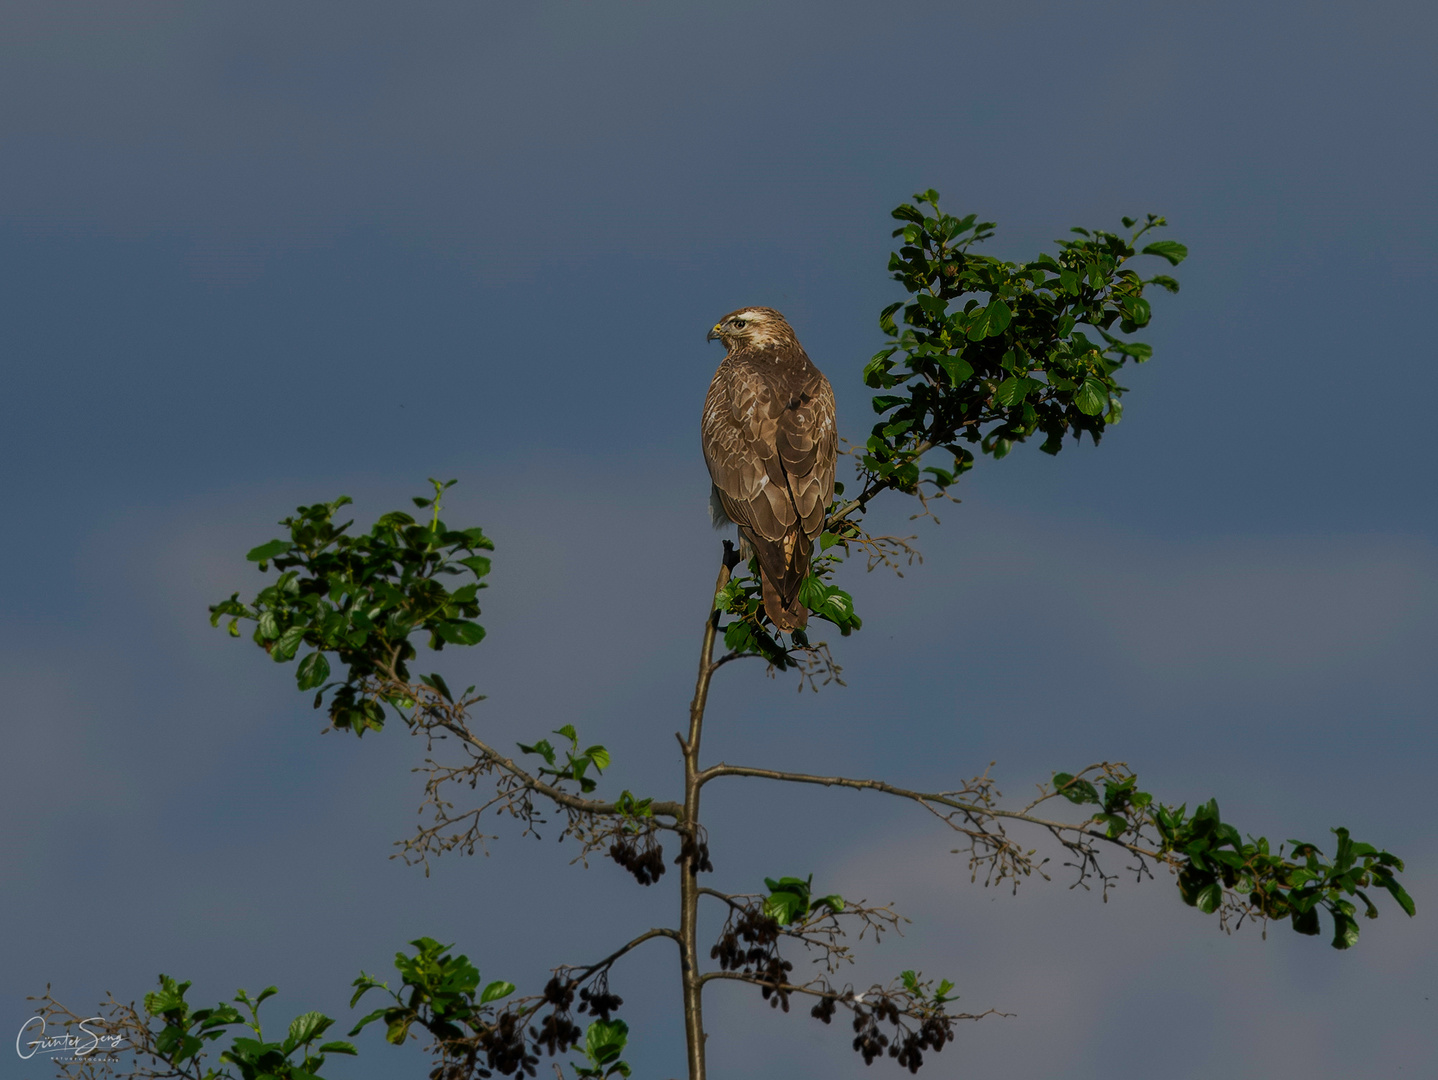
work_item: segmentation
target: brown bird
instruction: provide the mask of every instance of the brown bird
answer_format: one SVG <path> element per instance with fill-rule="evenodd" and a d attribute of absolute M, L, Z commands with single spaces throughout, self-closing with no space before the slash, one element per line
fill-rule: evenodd
<path fill-rule="evenodd" d="M 805 627 L 808 611 L 798 594 L 809 571 L 813 544 L 821 531 L 833 494 L 837 446 L 834 398 L 828 380 L 809 359 L 783 315 L 768 307 L 740 308 L 722 318 L 707 335 L 724 343 L 728 352 L 715 375 L 706 398 L 702 424 L 702 449 L 713 483 L 711 510 L 717 528 L 732 522 L 759 560 L 765 614 L 779 630 L 788 631 Z"/>

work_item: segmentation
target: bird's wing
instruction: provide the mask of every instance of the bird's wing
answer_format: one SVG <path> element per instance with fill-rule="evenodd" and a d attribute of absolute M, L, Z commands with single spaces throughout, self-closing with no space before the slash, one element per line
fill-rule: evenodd
<path fill-rule="evenodd" d="M 728 517 L 760 538 L 777 541 L 791 531 L 798 520 L 777 442 L 785 401 L 761 371 L 749 362 L 726 358 L 716 374 L 706 399 L 702 429 L 703 452 L 715 487 Z"/>
<path fill-rule="evenodd" d="M 777 449 L 804 534 L 812 542 L 822 529 L 827 510 L 832 501 L 837 449 L 834 399 L 829 381 L 806 359 L 802 364 L 791 365 L 786 383 L 787 406 L 779 416 L 776 435 Z"/>

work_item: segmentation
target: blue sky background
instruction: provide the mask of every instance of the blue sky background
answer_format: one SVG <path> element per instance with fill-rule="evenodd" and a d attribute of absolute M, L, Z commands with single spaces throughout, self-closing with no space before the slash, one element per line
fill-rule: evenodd
<path fill-rule="evenodd" d="M 481 647 L 445 654 L 442 670 L 489 693 L 481 723 L 500 746 L 570 722 L 614 751 L 613 786 L 673 795 L 697 635 L 717 556 L 697 435 L 700 401 L 720 354 L 702 338 L 717 316 L 744 303 L 780 307 L 836 387 L 843 431 L 858 438 L 870 421 L 859 369 L 879 343 L 892 206 L 923 186 L 1001 225 L 990 251 L 1025 259 L 1076 224 L 1112 228 L 1121 214 L 1164 213 L 1190 251 L 1180 296 L 1155 299 L 1154 361 L 1129 375 L 1125 420 L 1102 445 L 979 463 L 939 525 L 914 524 L 927 561 L 902 579 L 848 572 L 866 628 L 835 646 L 849 685 L 803 696 L 753 670 L 726 669 L 712 699 L 708 757 L 949 787 L 990 763 L 1015 797 L 1054 770 L 1122 759 L 1165 801 L 1219 800 L 1226 816 L 1253 833 L 1324 840 L 1334 824 L 1407 857 L 1418 920 L 1388 904 L 1349 954 L 1280 928 L 1225 937 L 1162 879 L 1099 897 L 1033 881 L 1013 896 L 975 886 L 928 815 L 859 795 L 716 783 L 705 796 L 720 888 L 809 871 L 826 890 L 899 905 L 914 925 L 861 956 L 859 984 L 911 967 L 955 980 L 965 1007 L 1016 1013 L 969 1027 L 922 1074 L 934 1077 L 1430 1076 L 1438 1059 L 1433 798 L 1438 568 L 1432 414 L 1438 15 L 1430 4 L 686 3 L 61 5 L 15 1 L 0 10 L 0 449 L 6 579 L 1 617 L 0 1018 L 17 1028 L 46 982 L 72 1004 L 144 993 L 159 970 L 192 979 L 200 1003 L 276 982 L 275 1021 L 315 1007 L 349 1023 L 347 983 L 421 933 L 456 942 L 490 976 L 534 988 L 551 965 L 594 958 L 674 911 L 673 875 L 645 891 L 610 863 L 569 868 L 567 849 L 504 834 L 487 858 L 441 860 L 429 878 L 386 857 L 413 824 L 422 748 L 396 730 L 360 741 L 327 735 L 285 671 L 207 626 L 205 605 L 259 580 L 242 558 L 296 504 L 350 493 L 362 523 L 422 492 L 427 475 L 458 476 L 448 520 L 482 524 L 498 543 Z M 707 1002 L 714 1077 L 874 1076 L 848 1048 L 849 1035 L 720 985 Z M 616 972 L 640 1077 L 677 1075 L 683 1064 L 673 959 L 658 947 Z M 369 1037 L 335 1077 L 423 1075 L 424 1058 Z M 3 1055 L 0 1077 L 47 1075 Z M 897 502 L 872 517 L 908 529 Z"/>

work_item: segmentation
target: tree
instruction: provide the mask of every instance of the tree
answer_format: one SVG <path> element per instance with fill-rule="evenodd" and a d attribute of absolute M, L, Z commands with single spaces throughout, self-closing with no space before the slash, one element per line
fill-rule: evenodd
<path fill-rule="evenodd" d="M 248 559 L 278 577 L 250 600 L 237 593 L 210 608 L 212 625 L 254 623 L 253 640 L 277 663 L 297 661 L 296 680 L 336 729 L 363 737 L 396 717 L 429 745 L 424 804 L 430 818 L 402 847 L 411 863 L 484 846 L 486 815 L 508 817 L 529 834 L 553 815 L 583 855 L 607 856 L 648 887 L 678 867 L 678 922 L 596 950 L 597 961 L 556 966 L 542 987 L 522 995 L 509 980 L 484 981 L 467 957 L 426 936 L 396 955 L 397 988 L 361 972 L 350 1007 L 377 992 L 385 1002 L 356 1022 L 351 1035 L 380 1020 L 392 1044 L 425 1033 L 439 1080 L 535 1074 L 543 1059 L 569 1054 L 575 1077 L 629 1076 L 622 1054 L 629 1036 L 609 974 L 631 950 L 665 939 L 678 951 L 689 1077 L 705 1077 L 704 987 L 718 980 L 745 982 L 786 1013 L 797 998 L 825 1025 L 843 1008 L 865 1063 L 885 1055 L 912 1073 L 955 1038 L 954 1022 L 987 1016 L 953 1010 L 952 984 L 903 971 L 888 983 L 857 990 L 837 976 L 852 957 L 851 933 L 893 929 L 899 915 L 817 889 L 811 877 L 781 876 L 747 892 L 728 892 L 703 884 L 714 872 L 700 802 L 705 786 L 734 776 L 869 791 L 911 802 L 940 817 L 957 835 L 974 877 L 989 886 L 1047 874 L 1048 859 L 1014 837 L 1037 831 L 1083 882 L 1112 885 L 1102 858 L 1116 855 L 1141 877 L 1167 868 L 1187 905 L 1217 916 L 1220 927 L 1287 921 L 1298 934 L 1318 935 L 1326 911 L 1335 949 L 1358 942 L 1357 902 L 1376 918 L 1370 891 L 1384 888 L 1410 917 L 1415 904 L 1400 884 L 1401 860 L 1336 828 L 1331 856 L 1315 844 L 1244 837 L 1211 800 L 1191 810 L 1156 800 L 1124 765 L 1106 762 L 1054 773 L 1027 804 L 1007 805 L 987 772 L 946 791 L 922 791 L 880 779 L 817 775 L 702 761 L 701 746 L 710 682 L 727 665 L 750 658 L 818 685 L 840 675 L 827 646 L 796 630 L 787 642 L 765 621 L 757 576 L 726 543 L 703 638 L 686 733 L 679 734 L 684 778 L 679 798 L 600 790 L 610 753 L 566 725 L 509 754 L 483 740 L 474 723 L 475 687 L 455 694 L 440 673 L 416 674 L 418 634 L 433 652 L 483 641 L 479 602 L 494 547 L 480 528 L 452 529 L 440 518 L 446 482 L 432 481 L 433 492 L 414 501 L 429 521 L 393 511 L 358 536 L 338 517 L 348 498 L 305 506 L 281 522 L 288 534 L 249 551 Z M 830 509 L 818 559 L 801 595 L 812 614 L 848 637 L 863 624 L 837 578 L 847 561 L 896 567 L 915 554 L 905 538 L 870 535 L 863 520 L 871 501 L 890 492 L 916 499 L 922 516 L 984 455 L 998 461 L 1037 436 L 1048 455 L 1086 434 L 1096 443 L 1122 417 L 1120 369 L 1149 359 L 1151 347 L 1128 337 L 1150 323 L 1149 286 L 1177 293 L 1178 282 L 1162 273 L 1145 278 L 1129 265 L 1144 255 L 1175 267 L 1187 254 L 1182 244 L 1148 237 L 1164 219 L 1123 219 L 1124 234 L 1078 229 L 1052 253 L 1018 265 L 974 252 L 995 226 L 940 212 L 937 193 L 927 190 L 893 211 L 901 243 L 888 266 L 909 296 L 883 309 L 879 322 L 889 342 L 862 370 L 879 418 L 865 444 L 852 448 L 858 478 Z M 81 1056 L 61 1065 L 62 1075 L 317 1078 L 330 1055 L 356 1052 L 347 1041 L 321 1041 L 334 1020 L 314 1011 L 295 1018 L 282 1039 L 266 1038 L 258 1009 L 276 988 L 197 1010 L 184 997 L 190 984 L 163 976 L 141 1007 L 110 999 L 105 1034 L 138 1052 L 133 1059 Z M 700 901 L 718 904 L 727 919 L 707 958 L 697 933 Z M 820 958 L 821 974 L 801 981 L 789 957 L 800 945 Z M 46 992 L 37 1012 L 51 1022 L 81 1020 Z M 218 1060 L 206 1056 L 237 1028 Z"/>

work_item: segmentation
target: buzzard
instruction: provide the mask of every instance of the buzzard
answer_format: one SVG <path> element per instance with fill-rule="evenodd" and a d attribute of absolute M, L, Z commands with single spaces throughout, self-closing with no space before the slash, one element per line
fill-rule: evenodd
<path fill-rule="evenodd" d="M 789 324 L 777 310 L 749 306 L 725 315 L 708 334 L 708 340 L 720 340 L 728 350 L 708 390 L 702 421 L 702 448 L 713 484 L 711 507 L 716 527 L 733 522 L 759 562 L 765 614 L 780 631 L 804 628 L 808 613 L 798 594 L 810 568 L 813 543 L 820 533 L 833 495 L 837 446 L 834 399 L 829 382 L 806 355 Z"/>

